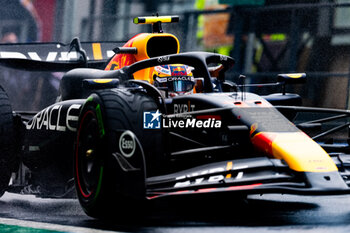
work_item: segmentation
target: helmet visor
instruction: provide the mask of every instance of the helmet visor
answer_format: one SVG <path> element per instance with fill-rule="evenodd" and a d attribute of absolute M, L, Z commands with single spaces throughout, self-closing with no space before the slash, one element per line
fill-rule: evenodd
<path fill-rule="evenodd" d="M 160 86 L 167 87 L 169 91 L 178 93 L 187 92 L 191 91 L 194 87 L 194 78 L 191 76 L 168 76 L 170 77 L 162 78 L 157 78 L 156 80 L 159 82 Z"/>
<path fill-rule="evenodd" d="M 177 80 L 177 81 L 168 82 L 168 87 L 170 91 L 179 92 L 188 92 L 192 90 L 194 86 L 194 83 L 190 81 Z"/>

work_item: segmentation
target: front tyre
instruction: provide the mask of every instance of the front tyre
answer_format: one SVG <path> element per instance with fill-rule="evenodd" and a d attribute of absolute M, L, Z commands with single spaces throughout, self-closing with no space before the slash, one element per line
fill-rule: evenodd
<path fill-rule="evenodd" d="M 113 208 L 122 198 L 119 193 L 115 190 L 113 183 L 113 170 L 111 158 L 108 147 L 109 135 L 106 135 L 101 108 L 102 101 L 96 96 L 86 102 L 82 109 L 79 119 L 74 161 L 74 166 L 75 184 L 79 201 L 86 214 L 92 217 L 99 218 L 107 218 L 109 214 L 114 215 Z"/>
<path fill-rule="evenodd" d="M 143 111 L 154 110 L 157 106 L 152 99 L 143 93 L 139 92 L 134 93 L 127 90 L 102 90 L 90 96 L 82 108 L 79 120 L 75 153 L 74 164 L 75 183 L 78 197 L 81 205 L 87 215 L 98 218 L 118 217 L 121 218 L 129 216 L 139 215 L 145 200 L 145 162 L 143 146 L 145 142 L 149 143 L 149 137 L 145 138 L 141 130 Z M 121 149 L 120 146 L 124 144 L 132 149 Z"/>

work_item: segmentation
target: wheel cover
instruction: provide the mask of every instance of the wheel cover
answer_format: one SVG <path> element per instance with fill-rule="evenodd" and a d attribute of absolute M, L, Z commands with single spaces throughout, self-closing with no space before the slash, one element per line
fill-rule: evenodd
<path fill-rule="evenodd" d="M 83 117 L 80 124 L 78 133 L 76 154 L 75 158 L 76 182 L 78 187 L 78 191 L 85 199 L 95 198 L 98 194 L 101 186 L 103 170 L 102 161 L 100 157 L 101 153 L 100 137 L 98 123 L 95 113 L 92 111 L 86 111 Z"/>

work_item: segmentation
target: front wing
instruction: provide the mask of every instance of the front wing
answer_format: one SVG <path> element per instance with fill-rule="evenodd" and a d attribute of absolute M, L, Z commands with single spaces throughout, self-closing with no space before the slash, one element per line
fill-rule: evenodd
<path fill-rule="evenodd" d="M 322 172 L 302 173 L 292 171 L 289 167 L 280 160 L 261 157 L 219 162 L 201 166 L 172 174 L 163 176 L 151 177 L 146 180 L 147 190 L 147 199 L 154 199 L 166 197 L 202 195 L 214 195 L 222 193 L 256 194 L 273 193 L 299 194 L 308 195 L 329 195 L 346 194 L 350 193 L 350 154 L 332 154 L 331 156 L 338 168 L 339 172 L 330 172 L 326 173 Z"/>

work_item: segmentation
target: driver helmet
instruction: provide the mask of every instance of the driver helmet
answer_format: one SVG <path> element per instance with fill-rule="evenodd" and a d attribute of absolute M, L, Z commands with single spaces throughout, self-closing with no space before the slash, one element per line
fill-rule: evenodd
<path fill-rule="evenodd" d="M 153 76 L 154 85 L 157 87 L 167 88 L 168 93 L 170 97 L 174 97 L 180 95 L 184 95 L 193 93 L 194 85 L 195 85 L 195 81 L 193 76 L 191 67 L 186 65 L 176 64 L 171 65 L 163 65 L 154 67 Z"/>

